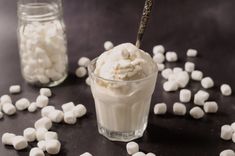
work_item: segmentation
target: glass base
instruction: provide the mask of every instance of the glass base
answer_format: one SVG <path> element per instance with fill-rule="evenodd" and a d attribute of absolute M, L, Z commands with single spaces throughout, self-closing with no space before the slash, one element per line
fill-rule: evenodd
<path fill-rule="evenodd" d="M 147 124 L 144 125 L 142 129 L 139 129 L 134 131 L 126 132 L 122 132 L 112 131 L 107 129 L 103 127 L 99 124 L 98 125 L 98 130 L 100 134 L 104 136 L 108 139 L 112 141 L 115 141 L 128 142 L 135 139 L 142 137 L 145 130 L 147 126 Z"/>

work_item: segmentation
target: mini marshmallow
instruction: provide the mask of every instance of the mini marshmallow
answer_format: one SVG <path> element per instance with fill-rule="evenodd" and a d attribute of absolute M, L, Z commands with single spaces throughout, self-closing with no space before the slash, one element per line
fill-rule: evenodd
<path fill-rule="evenodd" d="M 234 121 L 231 125 L 231 127 L 235 133 L 235 123 Z"/>
<path fill-rule="evenodd" d="M 37 141 L 45 140 L 45 136 L 46 132 L 47 132 L 49 131 L 45 128 L 38 128 L 36 131 L 36 137 Z"/>
<path fill-rule="evenodd" d="M 16 135 L 12 133 L 4 133 L 2 136 L 2 144 L 7 145 L 12 145 L 13 143 L 12 144 L 13 139 Z"/>
<path fill-rule="evenodd" d="M 223 125 L 221 128 L 221 134 L 220 135 L 221 139 L 226 140 L 231 140 L 232 138 L 233 130 L 230 125 Z"/>
<path fill-rule="evenodd" d="M 132 141 L 132 142 L 127 143 L 126 146 L 127 153 L 130 155 L 132 155 L 138 152 L 139 152 L 139 145 L 135 142 Z"/>
<path fill-rule="evenodd" d="M 201 71 L 197 70 L 193 71 L 192 70 L 191 76 L 192 80 L 199 81 L 201 81 L 203 77 L 203 73 Z"/>
<path fill-rule="evenodd" d="M 68 112 L 73 110 L 75 106 L 73 102 L 69 102 L 67 103 L 66 103 L 61 106 L 63 111 L 64 112 Z"/>
<path fill-rule="evenodd" d="M 87 69 L 84 67 L 78 67 L 75 72 L 76 76 L 79 78 L 80 78 L 84 77 L 87 73 Z"/>
<path fill-rule="evenodd" d="M 48 140 L 54 140 L 52 139 L 58 140 L 58 134 L 55 132 L 49 131 L 45 133 L 45 138 L 46 142 Z"/>
<path fill-rule="evenodd" d="M 163 85 L 163 89 L 167 92 L 169 92 L 178 90 L 178 83 L 174 81 L 166 81 Z"/>
<path fill-rule="evenodd" d="M 163 70 L 161 74 L 163 78 L 168 79 L 171 74 L 173 74 L 173 73 L 172 69 L 168 68 L 167 68 Z"/>
<path fill-rule="evenodd" d="M 11 97 L 8 95 L 2 95 L 0 100 L 2 104 L 8 103 L 12 103 Z"/>
<path fill-rule="evenodd" d="M 77 121 L 77 119 L 73 112 L 74 111 L 68 111 L 70 112 L 65 112 L 64 115 L 64 122 L 68 124 L 75 124 Z"/>
<path fill-rule="evenodd" d="M 189 114 L 195 119 L 199 119 L 203 117 L 204 115 L 204 114 L 203 110 L 199 107 L 194 107 L 190 110 Z"/>
<path fill-rule="evenodd" d="M 195 64 L 191 62 L 186 62 L 185 65 L 185 71 L 190 72 L 194 71 L 195 69 Z"/>
<path fill-rule="evenodd" d="M 159 71 L 163 71 L 165 69 L 165 65 L 163 64 L 157 64 L 158 70 Z"/>
<path fill-rule="evenodd" d="M 206 100 L 208 100 L 209 96 L 209 93 L 205 92 L 207 91 L 199 90 L 194 96 L 194 104 L 201 106 L 203 106 Z"/>
<path fill-rule="evenodd" d="M 165 53 L 165 49 L 163 45 L 157 45 L 153 47 L 153 54 L 155 55 L 159 53 L 164 54 Z"/>
<path fill-rule="evenodd" d="M 41 116 L 44 117 L 49 117 L 50 112 L 51 112 L 56 109 L 55 108 L 54 106 L 47 106 L 43 108 L 42 108 L 41 112 Z"/>
<path fill-rule="evenodd" d="M 222 151 L 219 156 L 235 156 L 235 154 L 233 150 L 229 149 Z"/>
<path fill-rule="evenodd" d="M 169 62 L 176 62 L 178 60 L 178 56 L 177 56 L 176 52 L 167 52 L 166 55 L 166 60 Z"/>
<path fill-rule="evenodd" d="M 84 153 L 79 156 L 91 156 L 93 155 L 87 152 Z"/>
<path fill-rule="evenodd" d="M 36 140 L 36 130 L 33 128 L 26 128 L 23 132 L 23 136 L 25 137 L 28 142 L 32 142 Z"/>
<path fill-rule="evenodd" d="M 42 151 L 46 151 L 46 141 L 44 140 L 42 140 L 37 143 L 37 147 L 41 149 Z"/>
<path fill-rule="evenodd" d="M 3 114 L 0 110 L 0 119 L 2 119 L 4 115 Z"/>
<path fill-rule="evenodd" d="M 46 143 L 46 149 L 47 153 L 52 154 L 58 154 L 60 152 L 61 144 L 58 140 L 47 140 Z"/>
<path fill-rule="evenodd" d="M 90 77 L 87 77 L 85 81 L 88 86 L 90 86 L 91 81 L 90 83 L 91 80 Z"/>
<path fill-rule="evenodd" d="M 14 105 L 10 103 L 6 103 L 2 106 L 2 110 L 5 114 L 10 115 L 14 115 L 16 113 L 16 109 Z"/>
<path fill-rule="evenodd" d="M 202 79 L 201 82 L 202 87 L 206 89 L 211 88 L 214 86 L 214 80 L 213 82 L 212 78 L 208 77 L 206 77 Z"/>
<path fill-rule="evenodd" d="M 78 65 L 83 67 L 87 67 L 90 62 L 90 59 L 86 57 L 81 57 L 78 61 Z"/>
<path fill-rule="evenodd" d="M 25 98 L 20 98 L 22 99 L 17 100 L 15 104 L 15 105 L 18 111 L 19 110 L 21 111 L 27 109 L 28 108 L 30 104 L 29 100 Z"/>
<path fill-rule="evenodd" d="M 167 105 L 164 103 L 157 103 L 156 105 L 155 103 L 154 110 L 154 114 L 158 115 L 162 115 L 166 113 L 167 111 Z"/>
<path fill-rule="evenodd" d="M 21 92 L 21 88 L 20 85 L 13 85 L 9 87 L 9 92 L 12 94 L 20 93 Z"/>
<path fill-rule="evenodd" d="M 34 126 L 36 129 L 43 128 L 47 129 L 48 131 L 52 126 L 52 121 L 47 117 L 43 117 L 41 118 L 35 122 Z"/>
<path fill-rule="evenodd" d="M 153 153 L 147 153 L 146 156 L 157 156 Z"/>
<path fill-rule="evenodd" d="M 178 84 L 179 87 L 182 88 L 186 87 L 189 82 L 189 76 L 187 72 L 183 71 L 184 72 L 175 73 L 176 77 L 176 80 L 175 80 Z"/>
<path fill-rule="evenodd" d="M 141 152 L 138 152 L 132 155 L 133 156 L 145 156 L 145 153 Z"/>
<path fill-rule="evenodd" d="M 158 53 L 154 55 L 153 58 L 154 62 L 160 64 L 164 62 L 165 61 L 165 57 L 162 53 Z"/>
<path fill-rule="evenodd" d="M 233 133 L 232 138 L 233 143 L 235 143 L 235 133 Z"/>
<path fill-rule="evenodd" d="M 114 45 L 113 44 L 111 41 L 105 41 L 104 44 L 104 48 L 106 51 L 112 49 Z"/>
<path fill-rule="evenodd" d="M 217 102 L 213 101 L 208 101 L 207 103 L 206 101 L 203 108 L 206 113 L 216 113 L 218 110 L 218 106 Z"/>
<path fill-rule="evenodd" d="M 198 53 L 199 52 L 195 49 L 188 49 L 187 52 L 187 56 L 190 57 L 196 57 Z"/>
<path fill-rule="evenodd" d="M 16 136 L 12 138 L 12 143 L 13 147 L 17 150 L 22 150 L 26 148 L 27 148 L 28 144 L 27 140 L 22 136 Z"/>
<path fill-rule="evenodd" d="M 64 113 L 62 111 L 58 110 L 52 110 L 49 114 L 49 116 L 48 116 L 51 120 L 52 122 L 59 123 L 63 121 L 64 117 Z"/>
<path fill-rule="evenodd" d="M 44 152 L 42 152 L 44 151 L 39 148 L 35 147 L 31 149 L 29 155 L 30 156 L 45 156 Z"/>
<path fill-rule="evenodd" d="M 173 69 L 173 73 L 176 73 L 183 72 L 183 69 L 179 67 L 174 67 Z"/>
<path fill-rule="evenodd" d="M 43 96 L 51 97 L 52 95 L 52 93 L 50 89 L 48 88 L 41 88 L 40 91 L 40 95 L 45 95 Z"/>
<path fill-rule="evenodd" d="M 29 105 L 28 110 L 30 112 L 34 112 L 38 109 L 37 108 L 36 102 L 33 102 Z"/>
<path fill-rule="evenodd" d="M 175 104 L 174 102 L 173 109 L 173 113 L 176 115 L 182 116 L 186 114 L 186 106 L 184 104 L 176 102 Z"/>
<path fill-rule="evenodd" d="M 39 95 L 36 100 L 36 103 L 37 107 L 42 108 L 47 106 L 49 102 L 49 100 L 47 96 L 43 95 Z"/>
<path fill-rule="evenodd" d="M 75 117 L 79 118 L 85 115 L 87 111 L 87 110 L 85 106 L 81 104 L 79 104 L 75 106 L 72 111 L 74 112 L 72 113 L 76 116 Z"/>
<path fill-rule="evenodd" d="M 220 88 L 220 90 L 222 94 L 222 95 L 226 96 L 230 96 L 232 94 L 232 90 L 230 86 L 227 84 L 222 84 Z"/>
<path fill-rule="evenodd" d="M 181 102 L 186 102 L 184 103 L 190 102 L 191 98 L 191 91 L 187 89 L 181 89 L 180 91 L 179 98 Z"/>

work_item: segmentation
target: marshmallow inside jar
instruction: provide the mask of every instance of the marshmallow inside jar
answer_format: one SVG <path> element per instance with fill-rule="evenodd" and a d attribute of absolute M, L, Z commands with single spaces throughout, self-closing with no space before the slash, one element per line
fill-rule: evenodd
<path fill-rule="evenodd" d="M 158 72 L 157 65 L 153 60 L 149 54 L 130 43 L 123 43 L 103 53 L 97 58 L 92 61 L 91 62 L 88 67 L 92 93 L 94 98 L 99 132 L 110 140 L 123 141 L 129 141 L 142 136 L 145 129 L 146 129 L 151 98 L 154 91 Z"/>

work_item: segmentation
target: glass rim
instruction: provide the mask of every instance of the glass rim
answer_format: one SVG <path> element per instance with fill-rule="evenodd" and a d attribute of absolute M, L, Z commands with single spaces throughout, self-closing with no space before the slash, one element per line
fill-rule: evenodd
<path fill-rule="evenodd" d="M 145 77 L 140 79 L 132 80 L 114 80 L 105 78 L 95 75 L 91 68 L 92 65 L 97 61 L 98 57 L 97 57 L 92 60 L 91 61 L 88 65 L 88 67 L 87 65 L 89 75 L 94 76 L 94 77 L 99 79 L 101 80 L 108 81 L 114 83 L 124 83 L 128 82 L 132 83 L 133 82 L 137 82 L 144 81 L 149 79 L 156 74 L 157 76 L 158 72 L 158 68 L 156 63 L 153 64 L 155 65 L 154 70 L 156 72 L 153 72 Z"/>

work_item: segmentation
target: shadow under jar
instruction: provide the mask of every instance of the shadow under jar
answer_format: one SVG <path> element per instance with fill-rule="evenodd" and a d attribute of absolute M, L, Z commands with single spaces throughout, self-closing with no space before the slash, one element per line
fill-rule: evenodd
<path fill-rule="evenodd" d="M 21 68 L 22 74 L 25 80 L 29 83 L 33 85 L 40 86 L 45 86 L 50 87 L 55 86 L 61 83 L 66 79 L 68 72 L 67 40 L 66 38 L 64 22 L 62 16 L 62 5 L 61 0 L 18 0 L 17 10 L 18 18 L 18 41 L 21 63 Z"/>

